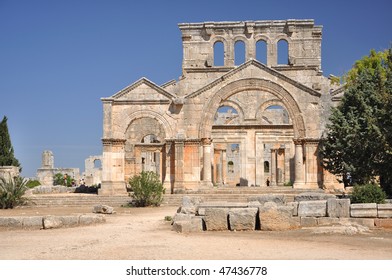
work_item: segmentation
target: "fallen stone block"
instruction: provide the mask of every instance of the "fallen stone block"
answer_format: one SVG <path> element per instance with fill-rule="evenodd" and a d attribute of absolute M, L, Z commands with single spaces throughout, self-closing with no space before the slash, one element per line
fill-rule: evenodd
<path fill-rule="evenodd" d="M 299 202 L 289 202 L 286 204 L 288 207 L 292 207 L 292 215 L 294 216 L 298 216 L 298 208 Z"/>
<path fill-rule="evenodd" d="M 350 199 L 343 199 L 329 198 L 327 201 L 327 216 L 330 217 L 334 217 L 338 218 L 343 217 L 350 217 Z"/>
<path fill-rule="evenodd" d="M 392 204 L 377 204 L 377 213 L 378 218 L 392 218 Z"/>
<path fill-rule="evenodd" d="M 375 203 L 363 203 L 359 204 L 351 204 L 350 209 L 350 215 L 351 217 L 366 218 L 376 218 L 377 216 L 377 204 Z"/>
<path fill-rule="evenodd" d="M 315 192 L 305 192 L 299 194 L 294 197 L 294 201 L 300 202 L 301 201 L 311 201 L 326 200 L 330 198 L 336 198 L 336 196 L 332 194 L 321 193 Z"/>
<path fill-rule="evenodd" d="M 299 202 L 298 211 L 298 216 L 303 217 L 325 217 L 327 213 L 327 201 L 325 200 L 322 200 L 318 201 L 301 201 Z"/>
<path fill-rule="evenodd" d="M 79 218 L 79 225 L 89 225 L 98 223 L 102 223 L 106 221 L 104 215 L 100 214 L 88 214 L 84 215 L 80 215 Z"/>
<path fill-rule="evenodd" d="M 228 214 L 229 210 L 226 208 L 206 208 L 205 212 L 205 216 L 204 218 L 206 225 L 206 229 L 209 231 L 217 231 L 228 230 Z"/>
<path fill-rule="evenodd" d="M 182 233 L 199 232 L 203 231 L 203 221 L 202 217 L 194 216 L 187 220 L 182 220 L 174 222 L 173 225 L 172 229 L 177 232 Z"/>
<path fill-rule="evenodd" d="M 392 228 L 392 219 L 388 218 L 385 218 L 381 219 L 374 219 L 375 226 L 377 227 L 388 228 Z"/>
<path fill-rule="evenodd" d="M 348 224 L 356 224 L 370 228 L 373 228 L 375 225 L 375 219 L 369 218 L 339 218 L 339 224 L 347 225 Z"/>
<path fill-rule="evenodd" d="M 193 215 L 189 214 L 179 213 L 177 213 L 173 216 L 172 223 L 173 224 L 178 221 L 190 221 L 190 220 Z"/>
<path fill-rule="evenodd" d="M 337 234 L 350 235 L 366 233 L 370 230 L 367 227 L 356 224 L 352 224 L 354 225 L 339 225 L 323 227 L 320 227 L 312 229 L 312 232 L 316 234 Z"/>
<path fill-rule="evenodd" d="M 318 222 L 316 217 L 300 217 L 300 223 L 301 227 L 314 227 L 318 225 Z"/>
<path fill-rule="evenodd" d="M 26 228 L 39 229 L 43 228 L 43 217 L 41 216 L 31 216 L 29 217 L 23 217 L 22 224 L 23 227 Z"/>
<path fill-rule="evenodd" d="M 54 216 L 47 216 L 43 217 L 43 228 L 45 229 L 49 229 L 60 228 L 64 225 L 63 224 L 60 217 Z"/>
<path fill-rule="evenodd" d="M 93 208 L 93 213 L 106 214 L 114 214 L 117 212 L 115 212 L 113 207 L 105 205 L 95 205 Z"/>
<path fill-rule="evenodd" d="M 275 231 L 295 229 L 300 227 L 300 221 L 298 217 L 292 217 L 292 211 L 293 213 L 292 207 L 288 206 L 279 206 L 273 202 L 267 202 L 263 206 L 259 208 L 259 213 L 260 229 L 262 230 Z"/>
<path fill-rule="evenodd" d="M 15 216 L 17 217 L 0 217 L 0 226 L 5 227 L 22 227 L 23 217 L 19 217 Z"/>
<path fill-rule="evenodd" d="M 79 223 L 79 216 L 73 215 L 75 216 L 61 216 L 59 217 L 63 225 L 64 226 L 68 227 L 77 226 Z"/>
<path fill-rule="evenodd" d="M 258 208 L 235 208 L 229 210 L 229 219 L 230 229 L 233 230 L 241 231 L 246 230 L 255 230 L 256 224 L 256 217 L 258 210 Z"/>
<path fill-rule="evenodd" d="M 286 203 L 286 199 L 284 195 L 276 194 L 264 194 L 266 195 L 262 195 L 250 197 L 248 198 L 248 202 L 256 201 L 260 202 L 261 205 L 263 205 L 267 202 L 273 202 L 277 204 L 278 205 L 283 205 Z"/>
<path fill-rule="evenodd" d="M 325 217 L 321 217 L 317 218 L 317 225 L 320 226 L 327 226 L 339 224 L 339 218 Z"/>

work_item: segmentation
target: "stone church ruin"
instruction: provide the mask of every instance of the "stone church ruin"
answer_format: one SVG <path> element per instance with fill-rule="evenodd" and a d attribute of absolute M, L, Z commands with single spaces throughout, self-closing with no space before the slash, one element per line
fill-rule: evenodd
<path fill-rule="evenodd" d="M 103 99 L 103 127 L 102 186 L 99 194 L 112 195 L 125 193 L 127 179 L 143 171 L 155 171 L 160 177 L 168 193 L 194 192 L 219 186 L 257 186 L 261 187 L 290 185 L 300 189 L 336 188 L 340 187 L 335 177 L 322 169 L 318 155 L 318 145 L 326 124 L 330 109 L 343 93 L 341 88 L 333 88 L 328 78 L 323 76 L 321 69 L 321 52 L 322 26 L 315 25 L 313 20 L 278 20 L 266 21 L 183 23 L 178 25 L 182 35 L 183 52 L 182 75 L 178 81 L 173 80 L 159 86 L 146 78 L 142 78 L 111 96 Z M 285 64 L 279 63 L 282 42 L 286 48 L 287 58 Z M 241 56 L 245 57 L 244 61 L 238 61 Z M 223 54 L 218 52 L 219 48 L 223 48 Z"/>

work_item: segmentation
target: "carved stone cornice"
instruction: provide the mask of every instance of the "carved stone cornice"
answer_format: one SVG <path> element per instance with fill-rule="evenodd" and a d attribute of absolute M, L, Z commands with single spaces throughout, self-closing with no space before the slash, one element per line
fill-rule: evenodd
<path fill-rule="evenodd" d="M 212 143 L 212 139 L 210 138 L 203 138 L 201 139 L 202 145 L 211 145 Z"/>
<path fill-rule="evenodd" d="M 293 139 L 294 144 L 297 145 L 302 145 L 304 143 L 304 139 L 302 138 L 297 138 Z"/>
<path fill-rule="evenodd" d="M 106 146 L 113 145 L 111 146 L 116 145 L 124 145 L 126 141 L 126 139 L 107 138 L 103 138 L 102 141 L 103 145 Z"/>

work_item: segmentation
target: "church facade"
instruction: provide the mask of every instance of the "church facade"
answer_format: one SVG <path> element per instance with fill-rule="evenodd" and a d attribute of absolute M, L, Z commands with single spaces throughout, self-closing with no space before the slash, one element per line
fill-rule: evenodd
<path fill-rule="evenodd" d="M 108 98 L 103 98 L 103 130 L 102 183 L 100 194 L 112 195 L 125 193 L 127 180 L 142 171 L 154 171 L 159 175 L 168 193 L 192 192 L 217 187 L 252 186 L 259 187 L 289 185 L 295 188 L 339 188 L 336 178 L 321 168 L 318 146 L 326 125 L 331 108 L 342 93 L 341 88 L 333 88 L 329 79 L 323 76 L 321 69 L 321 53 L 322 27 L 315 25 L 313 20 L 280 20 L 274 21 L 214 22 L 178 24 L 182 34 L 183 53 L 182 76 L 178 81 L 170 81 L 160 86 L 146 78 L 142 78 Z M 285 52 L 286 60 L 282 64 L 279 52 Z"/>

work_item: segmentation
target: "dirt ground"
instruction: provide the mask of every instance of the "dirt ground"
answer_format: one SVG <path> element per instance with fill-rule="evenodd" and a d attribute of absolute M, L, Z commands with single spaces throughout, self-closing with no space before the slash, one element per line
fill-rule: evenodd
<path fill-rule="evenodd" d="M 90 226 L 44 230 L 20 230 L 0 229 L 0 259 L 5 260 L 135 260 L 171 260 L 175 259 L 184 260 L 256 260 L 260 259 L 283 260 L 295 259 L 300 260 L 348 260 L 366 259 L 387 260 L 392 260 L 392 230 L 386 230 L 374 229 L 367 233 L 353 235 L 333 234 L 316 234 L 310 229 L 305 229 L 281 232 L 265 232 L 261 231 L 247 232 L 207 232 L 187 234 L 177 233 L 171 230 L 170 222 L 165 221 L 164 216 L 173 216 L 177 208 L 169 207 L 157 208 L 116 208 L 117 214 L 106 216 L 106 223 Z M 0 216 L 24 215 L 28 216 L 37 215 L 65 215 L 73 213 L 91 213 L 92 209 L 88 208 L 23 208 L 25 209 L 0 210 Z"/>

